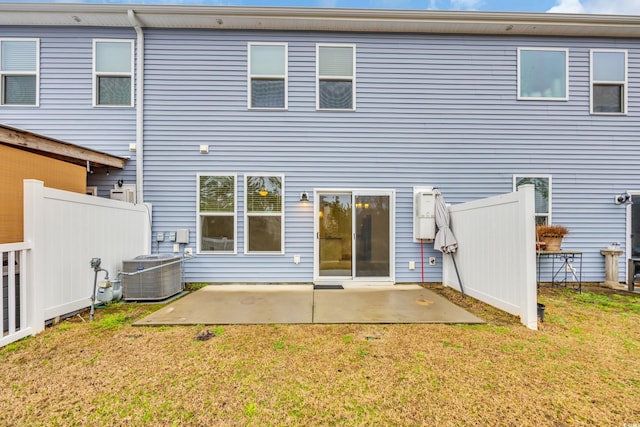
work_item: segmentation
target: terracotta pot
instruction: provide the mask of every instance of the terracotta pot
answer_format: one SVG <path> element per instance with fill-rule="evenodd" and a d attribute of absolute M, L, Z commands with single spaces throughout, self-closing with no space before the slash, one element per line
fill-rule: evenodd
<path fill-rule="evenodd" d="M 545 242 L 546 246 L 545 244 L 544 250 L 547 251 L 557 251 L 561 250 L 561 244 L 563 239 L 564 238 L 560 237 L 541 236 L 539 241 Z"/>

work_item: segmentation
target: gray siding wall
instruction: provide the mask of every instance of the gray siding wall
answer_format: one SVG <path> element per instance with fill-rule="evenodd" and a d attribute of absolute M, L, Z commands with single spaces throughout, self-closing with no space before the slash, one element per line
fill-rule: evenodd
<path fill-rule="evenodd" d="M 612 242 L 625 242 L 625 207 L 613 204 L 613 195 L 628 190 L 640 190 L 640 152 L 635 141 L 640 130 L 639 41 L 622 39 L 554 38 L 450 35 L 348 34 L 304 32 L 263 32 L 147 29 L 146 33 L 145 130 L 145 199 L 153 204 L 154 233 L 190 228 L 191 247 L 196 247 L 196 176 L 198 172 L 238 173 L 238 255 L 201 255 L 186 263 L 185 281 L 309 282 L 313 274 L 313 207 L 299 204 L 299 192 L 322 188 L 375 188 L 396 190 L 395 255 L 397 282 L 420 281 L 420 246 L 412 241 L 412 186 L 427 185 L 440 187 L 448 203 L 458 203 L 512 191 L 512 174 L 549 174 L 553 180 L 553 221 L 571 228 L 563 247 L 584 251 L 583 279 L 598 282 L 604 279 L 604 260 L 598 251 Z M 91 39 L 96 38 L 136 38 L 132 29 L 2 27 L 0 37 L 39 37 L 41 43 L 40 108 L 0 107 L 0 122 L 122 156 L 133 156 L 123 173 L 93 174 L 88 185 L 101 185 L 101 195 L 118 180 L 135 181 L 135 154 L 128 151 L 129 143 L 135 142 L 135 108 L 91 108 Z M 264 256 L 244 255 L 244 175 L 255 171 L 285 174 L 285 255 Z M 516 101 L 516 48 L 528 46 L 569 48 L 570 98 L 568 102 Z M 253 40 L 289 43 L 289 111 L 247 110 L 247 43 Z M 355 43 L 357 51 L 357 112 L 315 111 L 315 43 Z M 595 116 L 589 114 L 589 48 L 629 49 L 629 114 L 625 116 Z M 425 281 L 441 281 L 440 254 L 425 244 L 425 258 L 436 255 L 439 265 L 425 268 Z M 171 242 L 154 243 L 154 251 L 171 252 Z M 209 155 L 198 154 L 199 144 L 210 144 Z M 293 264 L 293 254 L 303 257 L 300 265 Z M 417 263 L 416 271 L 408 271 L 409 260 Z"/>
<path fill-rule="evenodd" d="M 313 210 L 298 203 L 299 192 L 328 187 L 396 189 L 396 281 L 404 282 L 420 281 L 420 246 L 412 241 L 412 188 L 415 184 L 439 186 L 448 203 L 458 203 L 512 191 L 512 174 L 550 174 L 553 180 L 553 222 L 567 225 L 571 231 L 562 248 L 584 251 L 583 280 L 600 281 L 604 279 L 604 260 L 598 251 L 614 241 L 625 242 L 625 207 L 613 205 L 613 194 L 640 187 L 640 152 L 635 141 L 639 129 L 638 64 L 638 41 L 630 40 L 432 35 L 337 34 L 305 32 L 273 32 L 146 30 L 145 195 L 154 206 L 154 231 L 169 231 L 184 227 L 190 228 L 193 248 L 196 240 L 196 172 L 238 173 L 238 255 L 201 255 L 186 264 L 186 281 L 224 282 L 229 281 L 290 282 L 311 281 L 313 269 Z M 286 182 L 286 255 L 271 256 L 244 255 L 244 198 L 242 181 L 246 172 L 284 173 Z M 247 41 L 289 42 L 289 111 L 247 111 L 246 73 Z M 570 98 L 568 102 L 516 101 L 517 48 L 525 46 L 570 48 Z M 357 112 L 315 111 L 315 49 L 318 42 L 355 44 L 357 48 Z M 589 48 L 629 49 L 629 114 L 625 116 L 595 116 L 589 114 Z M 426 245 L 425 257 L 437 256 L 438 266 L 425 268 L 425 281 L 441 281 L 440 256 Z M 198 154 L 198 144 L 210 144 L 209 155 Z M 171 251 L 169 241 L 158 245 L 161 252 Z M 293 254 L 301 254 L 302 264 L 293 265 Z M 408 261 L 417 260 L 416 271 L 408 271 Z"/>
<path fill-rule="evenodd" d="M 136 143 L 135 108 L 92 108 L 92 42 L 94 38 L 119 39 L 136 39 L 136 33 L 131 29 L 40 27 L 1 27 L 0 38 L 22 37 L 40 39 L 40 107 L 10 107 L 0 106 L 0 122 L 13 126 L 119 156 L 132 157 L 122 172 L 111 170 L 108 177 L 104 170 L 97 170 L 88 177 L 88 185 L 97 185 L 101 196 L 109 196 L 108 190 L 121 178 L 128 183 L 135 183 L 135 153 L 129 152 L 129 143 Z"/>

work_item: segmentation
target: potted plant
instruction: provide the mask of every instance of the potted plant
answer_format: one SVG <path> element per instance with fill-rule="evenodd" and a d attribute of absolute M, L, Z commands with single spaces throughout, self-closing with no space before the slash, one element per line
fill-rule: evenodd
<path fill-rule="evenodd" d="M 561 225 L 548 225 L 544 224 L 536 226 L 536 235 L 537 241 L 546 243 L 542 249 L 549 251 L 559 251 L 561 246 L 562 240 L 565 235 L 569 233 L 569 230 L 565 227 Z"/>

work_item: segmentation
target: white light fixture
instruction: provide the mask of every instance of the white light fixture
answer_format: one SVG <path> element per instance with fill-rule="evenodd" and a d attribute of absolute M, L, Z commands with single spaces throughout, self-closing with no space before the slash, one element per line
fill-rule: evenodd
<path fill-rule="evenodd" d="M 136 147 L 137 148 L 135 143 L 130 143 L 129 146 L 129 151 L 134 152 L 136 151 Z"/>
<path fill-rule="evenodd" d="M 300 202 L 306 203 L 310 201 L 309 196 L 307 192 L 302 192 L 300 196 Z"/>
<path fill-rule="evenodd" d="M 209 145 L 200 145 L 200 146 L 199 150 L 201 154 L 207 154 L 209 151 Z"/>

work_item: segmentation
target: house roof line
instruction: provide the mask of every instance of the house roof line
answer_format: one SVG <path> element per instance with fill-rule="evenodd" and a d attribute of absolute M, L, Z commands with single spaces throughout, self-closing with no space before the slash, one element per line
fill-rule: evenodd
<path fill-rule="evenodd" d="M 130 22 L 127 16 L 129 10 L 133 11 L 144 28 L 237 29 L 250 30 L 283 30 L 418 33 L 558 36 L 593 37 L 640 37 L 640 16 L 612 15 L 452 11 L 417 10 L 359 9 L 266 7 L 189 6 L 107 4 L 19 3 L 0 3 L 0 25 L 26 25 L 130 27 Z"/>
<path fill-rule="evenodd" d="M 87 162 L 94 167 L 110 167 L 119 169 L 123 169 L 127 158 L 112 155 L 59 140 L 2 124 L 0 124 L 0 144 L 14 147 L 60 160 L 78 165 L 87 166 Z"/>

